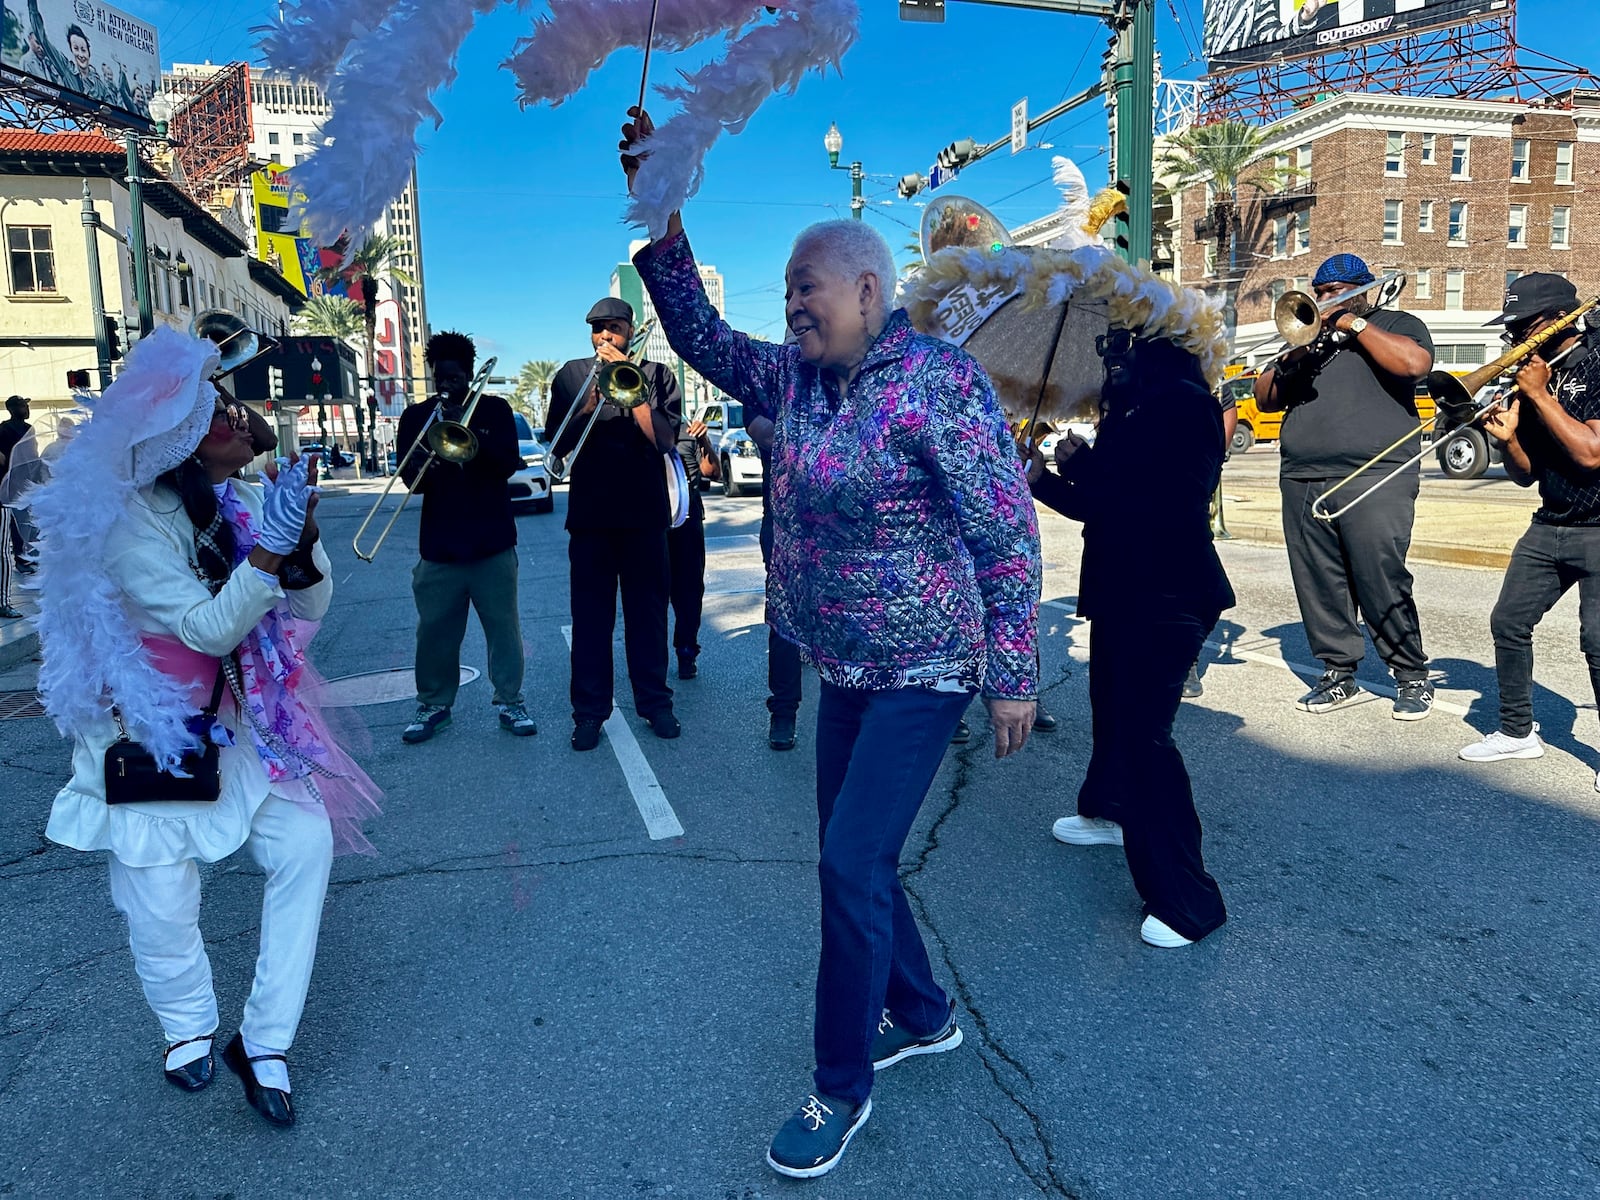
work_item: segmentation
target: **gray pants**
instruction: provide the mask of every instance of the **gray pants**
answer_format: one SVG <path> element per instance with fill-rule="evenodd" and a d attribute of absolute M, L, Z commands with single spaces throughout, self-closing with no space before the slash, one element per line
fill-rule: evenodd
<path fill-rule="evenodd" d="M 459 654 L 466 627 L 469 605 L 476 611 L 487 641 L 488 673 L 494 689 L 493 704 L 520 703 L 524 664 L 517 595 L 518 560 L 514 547 L 487 558 L 470 563 L 437 563 L 420 559 L 413 571 L 413 590 L 418 616 L 415 675 L 419 705 L 453 706 L 460 681 Z"/>

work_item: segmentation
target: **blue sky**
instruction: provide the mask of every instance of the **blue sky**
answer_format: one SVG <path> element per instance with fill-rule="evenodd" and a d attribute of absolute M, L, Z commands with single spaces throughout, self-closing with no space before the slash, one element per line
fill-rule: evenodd
<path fill-rule="evenodd" d="M 844 61 L 844 76 L 810 77 L 794 96 L 773 96 L 741 135 L 721 138 L 708 157 L 705 184 L 684 212 L 699 260 L 717 265 L 727 279 L 729 319 L 738 327 L 774 335 L 781 327 L 782 271 L 793 235 L 809 222 L 849 214 L 849 173 L 829 170 L 821 138 L 835 120 L 846 138 L 841 162 L 860 159 L 867 174 L 868 217 L 898 250 L 912 235 L 922 210 L 894 195 L 899 176 L 928 168 L 939 148 L 962 136 L 988 141 L 1006 135 L 1012 103 L 1026 96 L 1035 115 L 1095 81 L 1108 34 L 1091 18 L 949 2 L 944 25 L 900 22 L 895 0 L 864 0 L 861 39 Z M 564 359 L 588 353 L 583 314 L 608 289 L 610 272 L 635 234 L 620 222 L 625 193 L 614 150 L 623 113 L 638 95 L 638 53 L 619 55 L 592 76 L 586 90 L 558 109 L 518 109 L 512 77 L 498 65 L 531 26 L 532 11 L 506 6 L 480 22 L 461 54 L 456 85 L 437 99 L 444 126 L 421 131 L 421 205 L 429 315 L 433 327 L 467 331 L 509 371 L 528 358 Z M 1104 107 L 1095 101 L 1032 134 L 1055 148 L 992 156 L 963 173 L 954 190 L 985 203 L 1011 226 L 1049 212 L 1058 199 L 1049 182 L 1052 153 L 1075 158 L 1093 187 L 1105 182 L 1107 129 Z M 254 59 L 250 27 L 270 18 L 277 5 L 256 0 L 124 0 L 124 7 L 158 24 L 164 62 Z M 1574 19 L 1574 7 L 1551 0 L 1521 0 L 1518 25 L 1522 43 L 1594 69 L 1600 68 L 1600 21 Z M 1167 77 L 1197 78 L 1201 0 L 1159 0 L 1157 43 Z M 652 79 L 664 82 L 678 66 L 696 66 L 706 55 L 655 56 Z"/>

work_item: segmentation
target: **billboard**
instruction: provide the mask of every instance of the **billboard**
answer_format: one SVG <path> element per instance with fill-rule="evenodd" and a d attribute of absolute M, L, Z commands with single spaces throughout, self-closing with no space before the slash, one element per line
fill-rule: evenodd
<path fill-rule="evenodd" d="M 160 56 L 154 27 L 97 0 L 0 0 L 3 11 L 3 31 L 0 35 L 0 62 L 9 70 L 28 77 L 45 94 L 92 112 L 104 107 L 114 114 L 146 125 L 150 122 L 149 102 L 160 84 Z"/>
<path fill-rule="evenodd" d="M 1208 72 L 1215 74 L 1274 60 L 1326 53 L 1355 43 L 1393 38 L 1426 29 L 1458 24 L 1510 9 L 1510 0 L 1204 0 L 1204 51 Z"/>
<path fill-rule="evenodd" d="M 344 295 L 348 292 L 343 282 L 325 280 L 320 273 L 321 267 L 337 267 L 341 256 L 321 249 L 288 222 L 292 202 L 298 198 L 294 193 L 285 167 L 272 164 L 251 176 L 252 200 L 257 231 L 257 258 L 269 263 L 304 295 Z"/>

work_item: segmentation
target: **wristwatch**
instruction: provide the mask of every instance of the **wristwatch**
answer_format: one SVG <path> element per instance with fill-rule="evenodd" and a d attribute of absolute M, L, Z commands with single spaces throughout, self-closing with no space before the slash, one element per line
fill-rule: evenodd
<path fill-rule="evenodd" d="M 1364 317 L 1357 316 L 1353 318 L 1352 322 L 1348 327 L 1348 332 L 1354 336 L 1359 336 L 1367 327 L 1369 323 Z"/>

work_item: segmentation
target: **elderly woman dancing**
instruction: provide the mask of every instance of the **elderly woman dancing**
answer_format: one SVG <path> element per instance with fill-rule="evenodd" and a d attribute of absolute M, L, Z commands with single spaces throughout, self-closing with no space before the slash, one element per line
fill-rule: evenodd
<path fill-rule="evenodd" d="M 999 758 L 1021 749 L 1033 721 L 1037 688 L 1035 643 L 1040 571 L 1037 526 L 1026 481 L 986 374 L 968 354 L 916 333 L 891 300 L 896 272 L 884 238 L 858 221 L 826 221 L 799 234 L 787 268 L 787 321 L 796 343 L 777 346 L 732 330 L 709 305 L 680 219 L 674 215 L 665 234 L 634 259 L 674 348 L 713 384 L 745 400 L 747 415 L 773 421 L 771 496 L 774 542 L 767 591 L 767 621 L 817 667 L 822 680 L 816 734 L 821 900 L 821 950 L 816 989 L 814 1089 L 771 1141 L 766 1161 L 784 1176 L 813 1177 L 830 1171 L 870 1113 L 873 1071 L 916 1055 L 953 1049 L 962 1040 L 952 1002 L 936 980 L 896 871 L 901 849 L 971 695 L 981 689 L 988 703 Z M 626 151 L 652 128 L 647 116 L 630 109 L 637 122 L 624 125 L 623 164 L 631 182 L 638 160 Z"/>
<path fill-rule="evenodd" d="M 73 741 L 72 777 L 55 799 L 46 836 L 76 850 L 109 851 L 111 899 L 126 919 L 136 969 L 168 1043 L 162 1066 L 167 1081 L 194 1092 L 211 1082 L 218 1007 L 199 925 L 200 861 L 218 861 L 244 846 L 266 874 L 259 957 L 240 1029 L 223 1052 L 251 1104 L 271 1124 L 294 1123 L 286 1059 L 307 995 L 333 851 L 368 848 L 356 822 L 376 810 L 377 789 L 336 745 L 314 704 L 303 644 L 331 601 L 330 564 L 316 537 L 314 459 L 295 462 L 258 490 L 235 477 L 254 458 L 249 420 L 209 382 L 219 362 L 215 344 L 161 329 L 137 346 L 32 501 L 40 539 L 42 689 L 47 710 Z"/>

